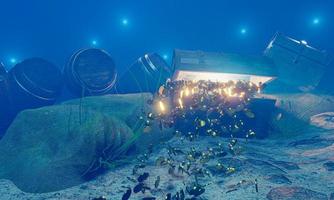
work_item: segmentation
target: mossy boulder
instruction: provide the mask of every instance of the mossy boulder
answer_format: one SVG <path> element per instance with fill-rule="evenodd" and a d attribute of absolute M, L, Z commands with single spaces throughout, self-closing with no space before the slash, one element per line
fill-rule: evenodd
<path fill-rule="evenodd" d="M 24 111 L 19 114 L 10 127 L 0 143 L 0 178 L 9 179 L 22 190 L 28 192 L 37 192 L 39 193 L 59 190 L 73 186 L 87 181 L 87 175 L 95 175 L 94 171 L 98 171 L 104 161 L 110 161 L 126 154 L 132 149 L 139 151 L 146 148 L 151 143 L 157 143 L 163 139 L 167 139 L 171 136 L 168 131 L 164 131 L 164 134 L 154 125 L 149 133 L 142 134 L 143 128 L 134 124 L 140 124 L 138 117 L 142 114 L 143 110 L 149 110 L 150 106 L 145 102 L 152 96 L 139 94 L 137 95 L 111 95 L 99 97 L 91 97 L 75 100 L 59 105 Z"/>
<path fill-rule="evenodd" d="M 133 130 L 135 130 L 142 121 L 138 120 L 141 117 L 145 118 L 149 112 L 155 112 L 155 106 L 148 103 L 154 96 L 150 93 L 137 93 L 133 94 L 117 94 L 93 97 L 88 97 L 81 99 L 75 99 L 62 103 L 65 105 L 74 105 L 78 106 L 81 105 L 83 116 L 81 117 L 85 118 L 84 114 L 86 109 L 95 111 L 101 113 L 106 116 L 111 116 L 116 118 L 120 120 Z M 170 139 L 172 134 L 172 129 L 166 129 L 160 130 L 158 122 L 153 120 L 152 124 L 149 128 L 144 131 L 145 133 L 136 138 L 136 149 L 139 151 L 145 150 L 149 144 L 153 143 L 154 144 Z M 141 128 L 140 133 L 144 133 Z"/>

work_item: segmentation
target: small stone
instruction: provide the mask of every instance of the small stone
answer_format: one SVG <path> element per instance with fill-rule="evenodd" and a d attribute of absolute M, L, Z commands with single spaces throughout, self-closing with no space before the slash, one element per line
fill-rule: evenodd
<path fill-rule="evenodd" d="M 289 187 L 283 186 L 281 187 L 273 188 L 267 195 L 267 199 L 272 200 L 304 200 L 308 199 L 317 200 L 327 200 L 327 195 L 322 193 L 316 192 L 312 190 L 301 187 Z"/>
<path fill-rule="evenodd" d="M 84 190 L 88 189 L 88 186 L 86 185 L 82 185 L 81 184 L 80 189 Z"/>
<path fill-rule="evenodd" d="M 324 112 L 326 113 L 322 113 L 312 116 L 311 115 L 310 122 L 311 124 L 315 126 L 330 130 L 334 129 L 334 112 Z"/>
<path fill-rule="evenodd" d="M 281 174 L 273 174 L 275 175 L 271 175 L 267 177 L 267 180 L 271 182 L 271 183 L 280 184 L 291 184 L 292 182 L 285 176 Z"/>
<path fill-rule="evenodd" d="M 329 162 L 324 163 L 323 166 L 323 167 L 329 171 L 334 171 L 334 162 L 329 161 Z"/>
<path fill-rule="evenodd" d="M 170 182 L 170 184 L 169 182 L 166 188 L 168 192 L 169 191 L 170 191 L 175 189 L 175 185 L 174 184 Z"/>
<path fill-rule="evenodd" d="M 58 192 L 57 192 L 52 195 L 54 196 L 58 196 L 62 195 Z"/>

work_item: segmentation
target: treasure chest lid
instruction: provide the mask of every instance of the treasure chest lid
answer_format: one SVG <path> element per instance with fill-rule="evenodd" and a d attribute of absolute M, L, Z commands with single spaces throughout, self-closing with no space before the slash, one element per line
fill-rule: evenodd
<path fill-rule="evenodd" d="M 229 79 L 256 80 L 254 81 L 263 83 L 271 80 L 277 76 L 274 64 L 271 59 L 263 56 L 254 56 L 213 52 L 182 50 L 175 49 L 173 57 L 173 64 L 174 74 L 173 79 L 175 80 L 200 79 L 204 77 L 210 77 L 209 80 L 213 79 L 217 80 L 222 79 L 226 80 Z"/>
<path fill-rule="evenodd" d="M 301 41 L 286 36 L 280 33 L 276 33 L 272 40 L 270 42 L 268 46 L 265 51 L 265 54 L 269 51 L 274 47 L 276 46 L 291 52 L 299 56 L 309 60 L 315 63 L 323 66 L 327 66 L 331 61 L 331 57 L 329 55 L 326 51 L 317 49 L 311 46 L 304 40 L 299 40 Z"/>
<path fill-rule="evenodd" d="M 326 51 L 322 51 L 310 46 L 306 41 L 302 40 L 296 40 L 286 36 L 280 33 L 276 33 L 274 37 L 270 42 L 268 46 L 264 51 L 264 55 L 272 59 L 277 68 L 278 76 L 277 82 L 278 81 L 287 85 L 290 87 L 295 88 L 302 91 L 310 91 L 316 88 L 322 78 L 326 72 L 331 61 L 331 57 Z"/>

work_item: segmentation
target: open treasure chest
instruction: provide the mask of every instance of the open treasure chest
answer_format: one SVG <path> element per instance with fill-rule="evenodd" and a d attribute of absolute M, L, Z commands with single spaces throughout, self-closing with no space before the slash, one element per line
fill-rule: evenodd
<path fill-rule="evenodd" d="M 268 58 L 261 56 L 243 56 L 234 54 L 216 53 L 211 53 L 200 51 L 195 51 L 175 50 L 174 53 L 172 66 L 174 73 L 171 80 L 167 82 L 164 88 L 159 91 L 162 97 L 166 96 L 163 91 L 167 91 L 171 104 L 171 111 L 175 116 L 172 120 L 177 131 L 184 132 L 192 137 L 193 133 L 202 134 L 208 134 L 213 136 L 220 135 L 228 137 L 249 137 L 253 135 L 259 138 L 263 138 L 267 136 L 269 128 L 269 120 L 275 108 L 275 100 L 262 98 L 260 94 L 264 86 L 277 77 L 273 62 Z M 164 101 L 163 97 L 160 103 L 161 110 L 166 110 Z"/>

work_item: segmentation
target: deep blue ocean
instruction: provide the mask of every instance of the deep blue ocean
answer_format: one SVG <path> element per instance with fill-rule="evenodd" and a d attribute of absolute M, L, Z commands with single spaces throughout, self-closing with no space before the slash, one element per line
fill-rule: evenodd
<path fill-rule="evenodd" d="M 6 64 L 8 69 L 13 65 L 12 61 L 17 62 L 29 57 L 38 56 L 45 58 L 62 67 L 73 52 L 79 48 L 95 46 L 106 49 L 112 54 L 118 68 L 122 71 L 130 65 L 137 58 L 148 52 L 156 52 L 167 57 L 169 62 L 174 48 L 183 49 L 226 52 L 246 54 L 261 54 L 270 40 L 277 31 L 281 32 L 291 37 L 306 40 L 315 47 L 334 53 L 334 45 L 332 37 L 334 30 L 333 18 L 334 6 L 333 1 L 327 0 L 316 1 L 312 0 L 294 1 L 286 0 L 276 1 L 254 0 L 256 1 L 238 0 L 231 1 L 219 0 L 202 1 L 198 0 L 170 0 L 166 1 L 144 0 L 140 1 L 88 0 L 53 1 L 35 0 L 24 1 L 18 0 L 1 0 L 0 5 L 1 10 L 0 15 L 1 32 L 0 37 L 0 60 Z"/>
<path fill-rule="evenodd" d="M 0 200 L 237 200 L 334 200 L 334 0 L 45 0 L 0 0 Z"/>

